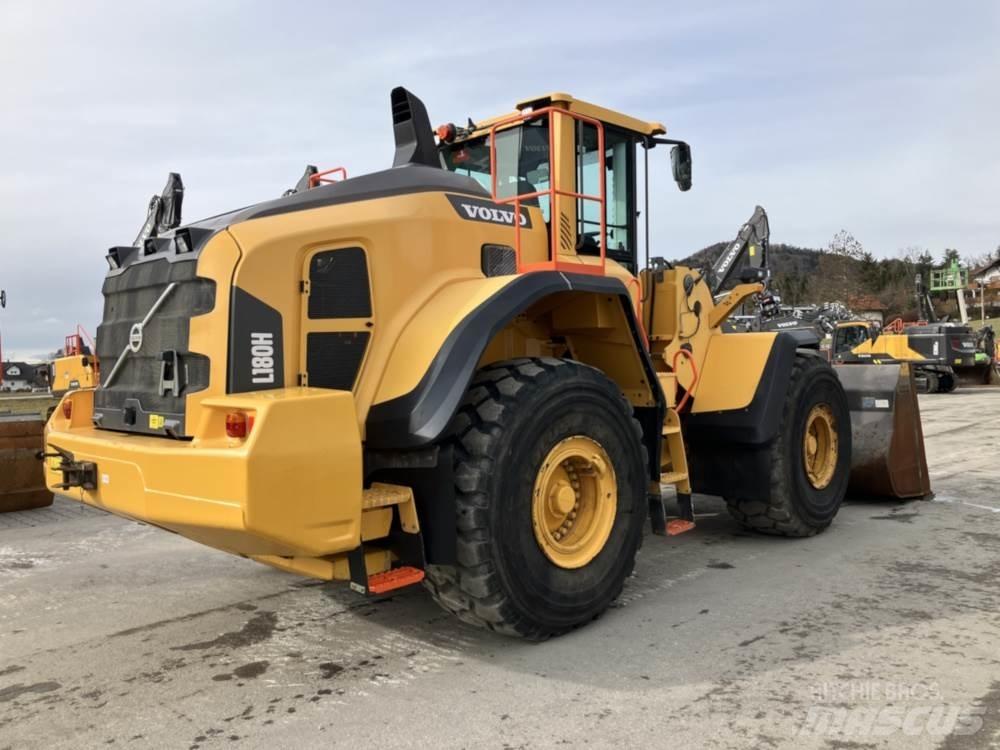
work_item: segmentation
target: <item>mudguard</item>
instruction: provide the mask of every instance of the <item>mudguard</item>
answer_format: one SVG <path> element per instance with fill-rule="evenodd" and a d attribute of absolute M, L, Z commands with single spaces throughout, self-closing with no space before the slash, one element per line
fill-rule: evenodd
<path fill-rule="evenodd" d="M 683 428 L 688 444 L 688 459 L 691 483 L 694 492 L 725 497 L 751 497 L 768 498 L 770 494 L 770 446 L 778 434 L 783 409 L 797 350 L 818 355 L 812 350 L 798 350 L 796 337 L 780 332 L 775 337 L 756 390 L 749 404 L 744 408 L 686 415 L 683 419 Z"/>
<path fill-rule="evenodd" d="M 653 367 L 640 332 L 629 295 L 623 283 L 617 278 L 555 272 L 537 272 L 516 277 L 476 307 L 452 328 L 416 386 L 409 393 L 372 405 L 366 423 L 366 443 L 370 450 L 401 450 L 417 448 L 433 443 L 443 435 L 465 392 L 488 344 L 499 331 L 530 305 L 552 294 L 570 291 L 592 292 L 616 296 L 620 301 L 649 386 L 659 410 L 664 402 Z M 655 453 L 651 450 L 650 455 L 659 455 L 657 441 Z M 404 336 L 416 335 L 408 330 Z"/>

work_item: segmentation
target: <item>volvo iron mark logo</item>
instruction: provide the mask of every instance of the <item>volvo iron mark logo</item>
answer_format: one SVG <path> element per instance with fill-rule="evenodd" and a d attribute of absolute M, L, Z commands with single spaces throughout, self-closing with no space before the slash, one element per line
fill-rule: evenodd
<path fill-rule="evenodd" d="M 141 323 L 135 323 L 132 327 L 129 334 L 128 345 L 129 349 L 134 353 L 137 353 L 141 348 L 143 341 L 143 327 Z"/>

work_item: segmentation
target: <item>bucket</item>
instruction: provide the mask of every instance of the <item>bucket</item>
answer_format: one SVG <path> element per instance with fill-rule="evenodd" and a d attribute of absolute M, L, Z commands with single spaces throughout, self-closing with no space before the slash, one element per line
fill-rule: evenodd
<path fill-rule="evenodd" d="M 841 364 L 834 368 L 847 395 L 852 425 L 852 457 L 848 496 L 863 497 L 887 497 L 901 499 L 923 498 L 931 494 L 917 394 L 911 367 L 905 363 L 889 364 Z"/>
<path fill-rule="evenodd" d="M 37 416 L 0 416 L 0 512 L 24 510 L 49 506 L 53 501 L 52 493 L 46 487 L 42 462 L 37 455 L 43 447 L 43 431 L 46 421 Z"/>

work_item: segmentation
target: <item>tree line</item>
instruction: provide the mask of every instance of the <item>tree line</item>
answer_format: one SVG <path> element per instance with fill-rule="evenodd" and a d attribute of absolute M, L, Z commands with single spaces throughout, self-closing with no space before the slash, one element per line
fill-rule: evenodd
<path fill-rule="evenodd" d="M 908 317 L 916 314 L 915 280 L 918 273 L 926 284 L 930 282 L 930 270 L 950 265 L 953 260 L 970 269 L 980 268 L 1000 258 L 1000 244 L 993 253 L 964 258 L 956 248 L 946 248 L 937 259 L 926 248 L 912 247 L 899 251 L 895 257 L 877 258 L 848 231 L 842 230 L 835 235 L 824 249 L 812 251 L 816 263 L 804 268 L 802 263 L 787 263 L 787 246 L 773 245 L 769 264 L 773 270 L 773 284 L 786 304 L 795 305 L 839 301 L 848 304 L 861 297 L 873 297 L 887 308 L 887 315 Z"/>

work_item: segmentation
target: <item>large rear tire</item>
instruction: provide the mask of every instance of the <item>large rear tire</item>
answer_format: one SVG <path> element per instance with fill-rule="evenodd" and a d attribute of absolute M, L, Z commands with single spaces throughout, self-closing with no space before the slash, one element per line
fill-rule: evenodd
<path fill-rule="evenodd" d="M 732 497 L 725 499 L 731 515 L 747 528 L 766 534 L 794 537 L 812 536 L 828 527 L 838 512 L 846 491 L 850 472 L 851 442 L 850 413 L 845 393 L 830 364 L 816 357 L 802 354 L 796 356 L 778 436 L 771 448 L 770 499 Z"/>
<path fill-rule="evenodd" d="M 633 566 L 646 514 L 647 463 L 640 427 L 616 385 L 596 369 L 574 362 L 547 357 L 506 361 L 479 370 L 451 427 L 455 459 L 458 541 L 457 566 L 428 566 L 426 584 L 438 603 L 464 621 L 499 632 L 538 640 L 559 634 L 586 623 L 602 613 L 619 594 Z"/>

